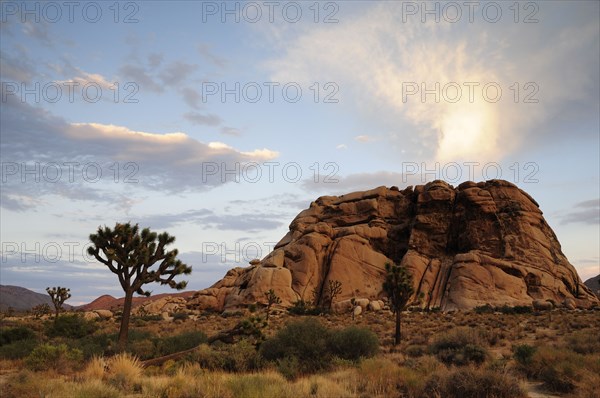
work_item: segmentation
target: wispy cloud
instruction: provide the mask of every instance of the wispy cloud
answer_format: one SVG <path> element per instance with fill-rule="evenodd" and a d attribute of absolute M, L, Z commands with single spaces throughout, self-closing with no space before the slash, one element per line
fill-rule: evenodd
<path fill-rule="evenodd" d="M 587 200 L 576 204 L 561 217 L 561 224 L 581 223 L 591 225 L 600 225 L 600 197 L 599 199 Z"/>
<path fill-rule="evenodd" d="M 39 162 L 51 162 L 63 165 L 69 162 L 84 164 L 88 162 L 108 167 L 112 162 L 131 163 L 134 168 L 136 185 L 132 187 L 172 192 L 203 191 L 226 183 L 232 179 L 223 178 L 219 170 L 225 163 L 230 169 L 237 163 L 268 161 L 279 156 L 278 152 L 267 148 L 240 150 L 221 142 L 200 142 L 181 132 L 163 133 L 154 133 L 132 130 L 127 127 L 94 123 L 70 123 L 43 110 L 21 102 L 11 96 L 3 105 L 3 116 L 0 121 L 1 135 L 0 151 L 4 162 L 11 162 L 20 165 L 35 159 Z M 43 200 L 45 194 L 56 194 L 74 199 L 107 201 L 113 203 L 118 201 L 119 193 L 113 190 L 103 191 L 102 185 L 87 184 L 87 189 L 82 189 L 80 184 L 70 183 L 67 177 L 56 183 L 23 184 L 18 174 L 2 186 L 2 205 L 14 210 L 30 208 Z M 209 164 L 217 169 L 213 172 L 203 172 L 203 166 Z M 70 170 L 64 169 L 61 175 L 68 176 Z"/>

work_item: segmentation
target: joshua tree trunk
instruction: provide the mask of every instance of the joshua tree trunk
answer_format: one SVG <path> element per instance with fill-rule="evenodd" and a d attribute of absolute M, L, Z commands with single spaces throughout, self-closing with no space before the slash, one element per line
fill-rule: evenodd
<path fill-rule="evenodd" d="M 126 347 L 128 339 L 128 332 L 132 303 L 133 295 L 133 291 L 127 291 L 125 296 L 120 329 L 119 333 L 118 344 L 120 351 L 124 351 Z"/>
<path fill-rule="evenodd" d="M 396 316 L 395 335 L 395 341 L 394 345 L 398 345 L 400 343 L 401 339 L 401 311 L 397 309 L 396 312 Z"/>

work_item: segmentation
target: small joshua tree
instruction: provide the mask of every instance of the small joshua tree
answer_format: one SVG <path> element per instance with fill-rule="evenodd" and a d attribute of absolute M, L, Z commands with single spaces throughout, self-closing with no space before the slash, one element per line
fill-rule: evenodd
<path fill-rule="evenodd" d="M 267 300 L 266 317 L 266 321 L 268 321 L 269 320 L 270 310 L 273 304 L 279 304 L 281 303 L 281 299 L 276 295 L 273 289 L 271 289 L 263 294 L 265 295 L 265 296 Z"/>
<path fill-rule="evenodd" d="M 394 345 L 399 344 L 401 339 L 401 313 L 405 308 L 414 291 L 412 275 L 410 273 L 404 266 L 388 263 L 385 265 L 386 273 L 386 277 L 383 288 L 388 295 L 392 310 L 396 313 L 395 336 L 395 340 Z"/>
<path fill-rule="evenodd" d="M 55 321 L 57 320 L 59 312 L 60 312 L 65 301 L 71 298 L 70 289 L 58 286 L 53 288 L 47 287 L 46 290 L 50 297 L 52 301 L 55 308 Z"/>
<path fill-rule="evenodd" d="M 31 308 L 31 310 L 35 318 L 39 318 L 43 316 L 44 315 L 49 314 L 51 310 L 49 305 L 46 303 L 45 303 L 37 305 Z"/>
<path fill-rule="evenodd" d="M 341 293 L 342 289 L 342 284 L 340 281 L 336 280 L 329 280 L 328 283 L 327 293 L 328 297 L 328 306 L 329 310 L 331 310 L 334 299 Z"/>

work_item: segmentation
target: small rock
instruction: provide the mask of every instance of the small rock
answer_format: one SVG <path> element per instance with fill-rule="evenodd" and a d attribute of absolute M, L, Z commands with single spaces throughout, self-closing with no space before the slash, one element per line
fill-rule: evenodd
<path fill-rule="evenodd" d="M 360 306 L 356 306 L 353 311 L 353 314 L 354 316 L 358 316 L 362 314 L 362 307 Z"/>
<path fill-rule="evenodd" d="M 109 310 L 96 310 L 94 311 L 100 318 L 105 319 L 110 319 L 113 317 L 113 313 Z"/>
<path fill-rule="evenodd" d="M 335 313 L 339 314 L 343 313 L 347 313 L 353 309 L 353 306 L 350 299 L 341 301 L 337 302 L 332 303 L 332 311 Z"/>
<path fill-rule="evenodd" d="M 571 298 L 566 298 L 563 302 L 563 306 L 570 310 L 574 310 L 577 308 L 575 300 Z"/>
<path fill-rule="evenodd" d="M 532 304 L 534 309 L 538 311 L 552 310 L 553 309 L 553 305 L 551 302 L 542 300 L 534 300 Z"/>
<path fill-rule="evenodd" d="M 370 302 L 370 300 L 366 298 L 358 298 L 360 299 L 356 299 L 355 302 L 356 305 L 361 307 L 364 309 L 366 309 Z"/>
<path fill-rule="evenodd" d="M 381 310 L 382 308 L 382 307 L 378 301 L 371 301 L 368 306 L 368 309 L 376 312 Z"/>

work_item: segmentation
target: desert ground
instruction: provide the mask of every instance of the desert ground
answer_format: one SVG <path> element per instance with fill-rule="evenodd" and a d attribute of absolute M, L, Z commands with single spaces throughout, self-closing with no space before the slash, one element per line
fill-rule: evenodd
<path fill-rule="evenodd" d="M 1 322 L 0 347 L 0 393 L 4 397 L 345 397 L 600 397 L 600 310 L 556 310 L 535 312 L 518 307 L 486 308 L 454 313 L 430 312 L 407 312 L 402 315 L 402 344 L 393 346 L 394 316 L 390 311 L 366 312 L 354 317 L 350 314 L 294 315 L 282 308 L 272 310 L 268 324 L 264 321 L 266 309 L 250 305 L 247 310 L 222 314 L 206 312 L 191 318 L 184 314 L 175 314 L 172 321 L 162 320 L 160 316 L 133 317 L 127 351 L 118 354 L 115 341 L 119 326 L 118 316 L 112 319 L 85 320 L 80 315 L 65 313 L 56 322 L 50 317 L 36 318 L 30 315 L 4 317 Z M 242 323 L 248 332 L 225 342 L 206 343 L 208 338 Z M 150 366 L 144 361 L 189 349 L 185 355 Z"/>

